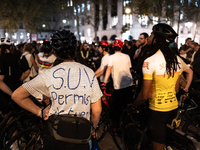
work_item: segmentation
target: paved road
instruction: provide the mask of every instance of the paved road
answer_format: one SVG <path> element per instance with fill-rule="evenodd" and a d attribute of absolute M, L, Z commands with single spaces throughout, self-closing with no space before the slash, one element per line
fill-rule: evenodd
<path fill-rule="evenodd" d="M 112 137 L 109 132 L 107 132 L 104 138 L 98 143 L 100 148 L 100 150 L 118 150 L 118 148 L 114 142 Z M 121 138 L 120 138 L 117 136 L 115 136 L 118 143 L 122 150 L 123 144 L 122 146 Z"/>

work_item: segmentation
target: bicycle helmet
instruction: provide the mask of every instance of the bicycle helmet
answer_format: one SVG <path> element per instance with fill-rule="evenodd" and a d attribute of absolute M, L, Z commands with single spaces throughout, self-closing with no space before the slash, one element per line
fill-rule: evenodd
<path fill-rule="evenodd" d="M 63 29 L 62 31 L 58 30 L 51 36 L 50 43 L 52 47 L 55 51 L 57 55 L 61 60 L 68 59 L 72 59 L 73 56 L 74 58 L 75 53 L 76 45 L 77 47 L 77 42 L 76 38 L 72 32 L 69 31 L 71 30 L 65 30 Z"/>
<path fill-rule="evenodd" d="M 107 41 L 103 40 L 105 41 L 101 41 L 101 46 L 106 46 L 107 47 L 109 45 Z"/>
<path fill-rule="evenodd" d="M 114 47 L 118 47 L 122 48 L 123 46 L 123 42 L 120 40 L 115 40 L 112 45 Z"/>
<path fill-rule="evenodd" d="M 11 45 L 11 40 L 8 38 L 1 38 L 0 43 L 0 45 Z"/>
<path fill-rule="evenodd" d="M 158 34 L 158 35 L 162 36 L 167 43 L 171 43 L 175 41 L 174 40 L 178 35 L 174 30 L 172 27 L 167 24 L 163 23 L 159 23 L 159 24 L 154 25 L 152 29 L 154 33 Z"/>

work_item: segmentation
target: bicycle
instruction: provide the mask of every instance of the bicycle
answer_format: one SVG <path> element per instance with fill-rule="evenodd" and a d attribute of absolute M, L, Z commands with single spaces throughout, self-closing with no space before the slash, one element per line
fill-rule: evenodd
<path fill-rule="evenodd" d="M 122 140 L 124 147 L 125 150 L 143 150 L 147 149 L 147 150 L 151 149 L 151 142 L 148 136 L 148 124 L 144 121 L 147 121 L 146 117 L 148 112 L 147 109 L 147 105 L 144 105 L 136 109 L 130 105 L 123 111 L 127 112 L 125 114 L 129 116 L 131 122 L 127 123 L 123 128 Z M 191 136 L 179 130 L 168 124 L 166 125 L 167 129 L 166 146 L 174 147 L 179 149 L 180 150 L 199 150 L 200 148 L 200 142 Z M 133 116 L 137 116 L 134 119 Z"/>

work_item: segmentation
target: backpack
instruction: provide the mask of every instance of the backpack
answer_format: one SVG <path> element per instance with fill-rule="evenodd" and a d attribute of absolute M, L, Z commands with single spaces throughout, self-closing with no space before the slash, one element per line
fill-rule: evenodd
<path fill-rule="evenodd" d="M 24 72 L 28 70 L 29 69 L 30 69 L 28 62 L 25 56 L 27 55 L 28 54 L 25 55 L 24 54 L 20 60 L 20 64 L 21 68 L 20 66 L 22 72 Z"/>

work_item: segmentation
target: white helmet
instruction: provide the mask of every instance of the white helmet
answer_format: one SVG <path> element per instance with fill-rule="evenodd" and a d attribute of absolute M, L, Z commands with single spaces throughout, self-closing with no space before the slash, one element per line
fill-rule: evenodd
<path fill-rule="evenodd" d="M 1 38 L 0 43 L 0 45 L 11 45 L 11 40 L 8 38 Z"/>

